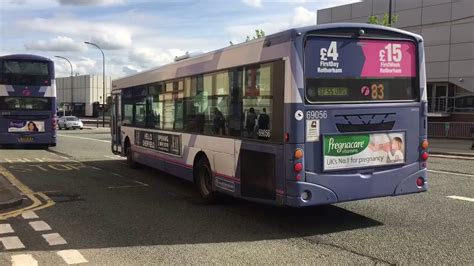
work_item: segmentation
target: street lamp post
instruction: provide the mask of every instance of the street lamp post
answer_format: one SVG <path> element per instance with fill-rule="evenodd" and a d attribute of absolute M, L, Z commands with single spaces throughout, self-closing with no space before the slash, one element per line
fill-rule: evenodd
<path fill-rule="evenodd" d="M 103 50 L 96 44 L 91 42 L 87 42 L 86 40 L 85 44 L 88 44 L 94 46 L 100 50 L 102 54 L 103 60 L 103 88 L 102 105 L 102 121 L 103 127 L 105 127 L 105 89 L 106 82 L 105 81 L 105 56 Z"/>
<path fill-rule="evenodd" d="M 388 21 L 388 26 L 392 26 L 392 0 L 389 0 L 389 6 Z"/>
<path fill-rule="evenodd" d="M 70 74 L 71 84 L 71 109 L 73 112 L 73 67 L 71 62 L 66 57 L 60 56 L 55 56 L 55 57 L 66 60 L 69 63 L 71 72 Z"/>

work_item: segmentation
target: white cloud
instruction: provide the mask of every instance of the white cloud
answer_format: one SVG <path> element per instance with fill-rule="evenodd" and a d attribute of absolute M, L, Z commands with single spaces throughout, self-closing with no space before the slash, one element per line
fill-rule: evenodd
<path fill-rule="evenodd" d="M 242 0 L 243 3 L 249 6 L 254 7 L 262 7 L 262 1 L 260 0 Z"/>
<path fill-rule="evenodd" d="M 83 51 L 86 49 L 84 44 L 80 42 L 75 42 L 72 38 L 61 36 L 52 39 L 48 41 L 40 40 L 31 42 L 24 45 L 27 50 L 46 51 Z"/>
<path fill-rule="evenodd" d="M 74 35 L 82 39 L 93 42 L 99 45 L 102 49 L 107 50 L 120 49 L 130 47 L 132 42 L 132 32 L 135 30 L 129 26 L 116 23 L 94 22 L 77 19 L 73 17 L 61 16 L 57 16 L 49 19 L 37 18 L 29 20 L 24 20 L 19 22 L 20 27 L 36 32 L 40 31 L 58 34 L 63 34 Z"/>
<path fill-rule="evenodd" d="M 296 27 L 300 27 L 304 26 L 315 25 L 316 23 L 316 12 L 313 12 L 301 6 L 294 8 L 292 23 L 291 21 L 291 26 Z"/>
<path fill-rule="evenodd" d="M 293 9 L 293 13 L 289 15 L 283 16 L 268 16 L 261 19 L 267 22 L 257 23 L 251 23 L 239 25 L 234 25 L 226 28 L 225 31 L 231 34 L 231 41 L 234 43 L 239 43 L 245 40 L 247 35 L 251 37 L 255 35 L 255 29 L 262 29 L 267 35 L 291 28 L 307 26 L 316 24 L 316 12 L 313 12 L 305 8 L 300 6 Z"/>
<path fill-rule="evenodd" d="M 146 69 L 173 62 L 175 56 L 179 56 L 185 54 L 185 51 L 177 49 L 168 49 L 164 50 L 160 49 L 154 49 L 147 47 L 138 47 L 140 48 L 135 48 L 129 52 L 129 60 L 134 63 L 135 63 L 141 68 Z"/>
<path fill-rule="evenodd" d="M 126 2 L 123 0 L 58 0 L 58 2 L 62 5 L 71 5 L 75 6 L 92 5 L 108 5 L 123 4 Z"/>
<path fill-rule="evenodd" d="M 125 74 L 126 75 L 132 75 L 137 73 L 141 71 L 142 70 L 140 70 L 135 67 L 130 65 L 125 65 L 127 66 L 123 66 L 122 70 Z"/>
<path fill-rule="evenodd" d="M 96 61 L 92 59 L 85 57 L 68 57 L 73 67 L 73 74 L 76 75 L 76 74 L 83 75 L 93 73 L 102 73 L 102 61 Z M 66 77 L 70 76 L 70 70 L 71 72 L 70 66 L 68 62 L 62 59 L 54 58 L 55 64 L 55 71 L 57 77 Z M 110 75 L 110 73 L 107 74 Z"/>

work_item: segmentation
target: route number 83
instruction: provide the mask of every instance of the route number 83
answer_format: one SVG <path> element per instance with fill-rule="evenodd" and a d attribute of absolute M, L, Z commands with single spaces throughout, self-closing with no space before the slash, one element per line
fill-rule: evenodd
<path fill-rule="evenodd" d="M 372 84 L 371 87 L 371 98 L 374 100 L 383 100 L 385 96 L 384 93 L 384 85 L 382 84 Z"/>

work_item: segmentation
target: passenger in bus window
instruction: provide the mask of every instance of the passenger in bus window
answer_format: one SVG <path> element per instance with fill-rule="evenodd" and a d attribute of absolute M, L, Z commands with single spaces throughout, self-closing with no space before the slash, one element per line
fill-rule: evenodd
<path fill-rule="evenodd" d="M 213 128 L 214 134 L 221 135 L 225 135 L 226 133 L 225 127 L 226 121 L 221 111 L 216 107 L 215 106 L 214 111 Z"/>
<path fill-rule="evenodd" d="M 258 115 L 258 120 L 257 118 L 258 124 L 257 135 L 259 139 L 261 139 L 266 140 L 270 138 L 270 132 L 269 128 L 270 118 L 268 114 L 266 112 L 266 108 L 263 108 L 261 113 Z"/>
<path fill-rule="evenodd" d="M 247 130 L 248 137 L 252 138 L 254 137 L 254 133 L 256 122 L 257 116 L 253 107 L 251 107 L 247 113 L 246 121 L 246 125 L 245 127 Z"/>

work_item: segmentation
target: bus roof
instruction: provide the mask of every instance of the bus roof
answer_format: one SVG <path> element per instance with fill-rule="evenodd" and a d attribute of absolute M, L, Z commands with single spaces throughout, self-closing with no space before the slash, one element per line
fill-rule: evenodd
<path fill-rule="evenodd" d="M 0 59 L 13 60 L 27 60 L 44 61 L 52 61 L 51 59 L 41 56 L 30 54 L 12 54 L 8 55 L 0 56 Z"/>
<path fill-rule="evenodd" d="M 229 46 L 174 62 L 160 66 L 134 74 L 113 80 L 113 90 L 161 81 L 157 75 L 179 78 L 183 76 L 196 75 L 188 71 L 178 71 L 193 64 L 206 67 L 201 69 L 201 73 L 216 71 L 230 67 L 231 63 L 223 66 L 218 62 L 212 62 L 223 59 L 221 57 L 231 58 L 239 62 L 243 65 L 256 63 L 271 59 L 271 55 L 263 58 L 261 54 L 263 46 L 273 46 L 294 40 L 298 36 L 303 36 L 311 32 L 336 29 L 351 29 L 358 28 L 379 30 L 391 32 L 401 35 L 406 35 L 421 42 L 422 37 L 414 33 L 394 28 L 384 26 L 365 23 L 332 23 L 328 24 L 316 25 L 289 29 L 257 39 Z M 289 54 L 288 49 L 275 49 L 272 53 Z M 240 55 L 236 56 L 232 51 L 239 51 Z M 230 56 L 223 56 L 226 54 L 234 54 Z M 215 67 L 211 70 L 209 65 Z M 175 71 L 174 75 L 168 73 Z"/>

